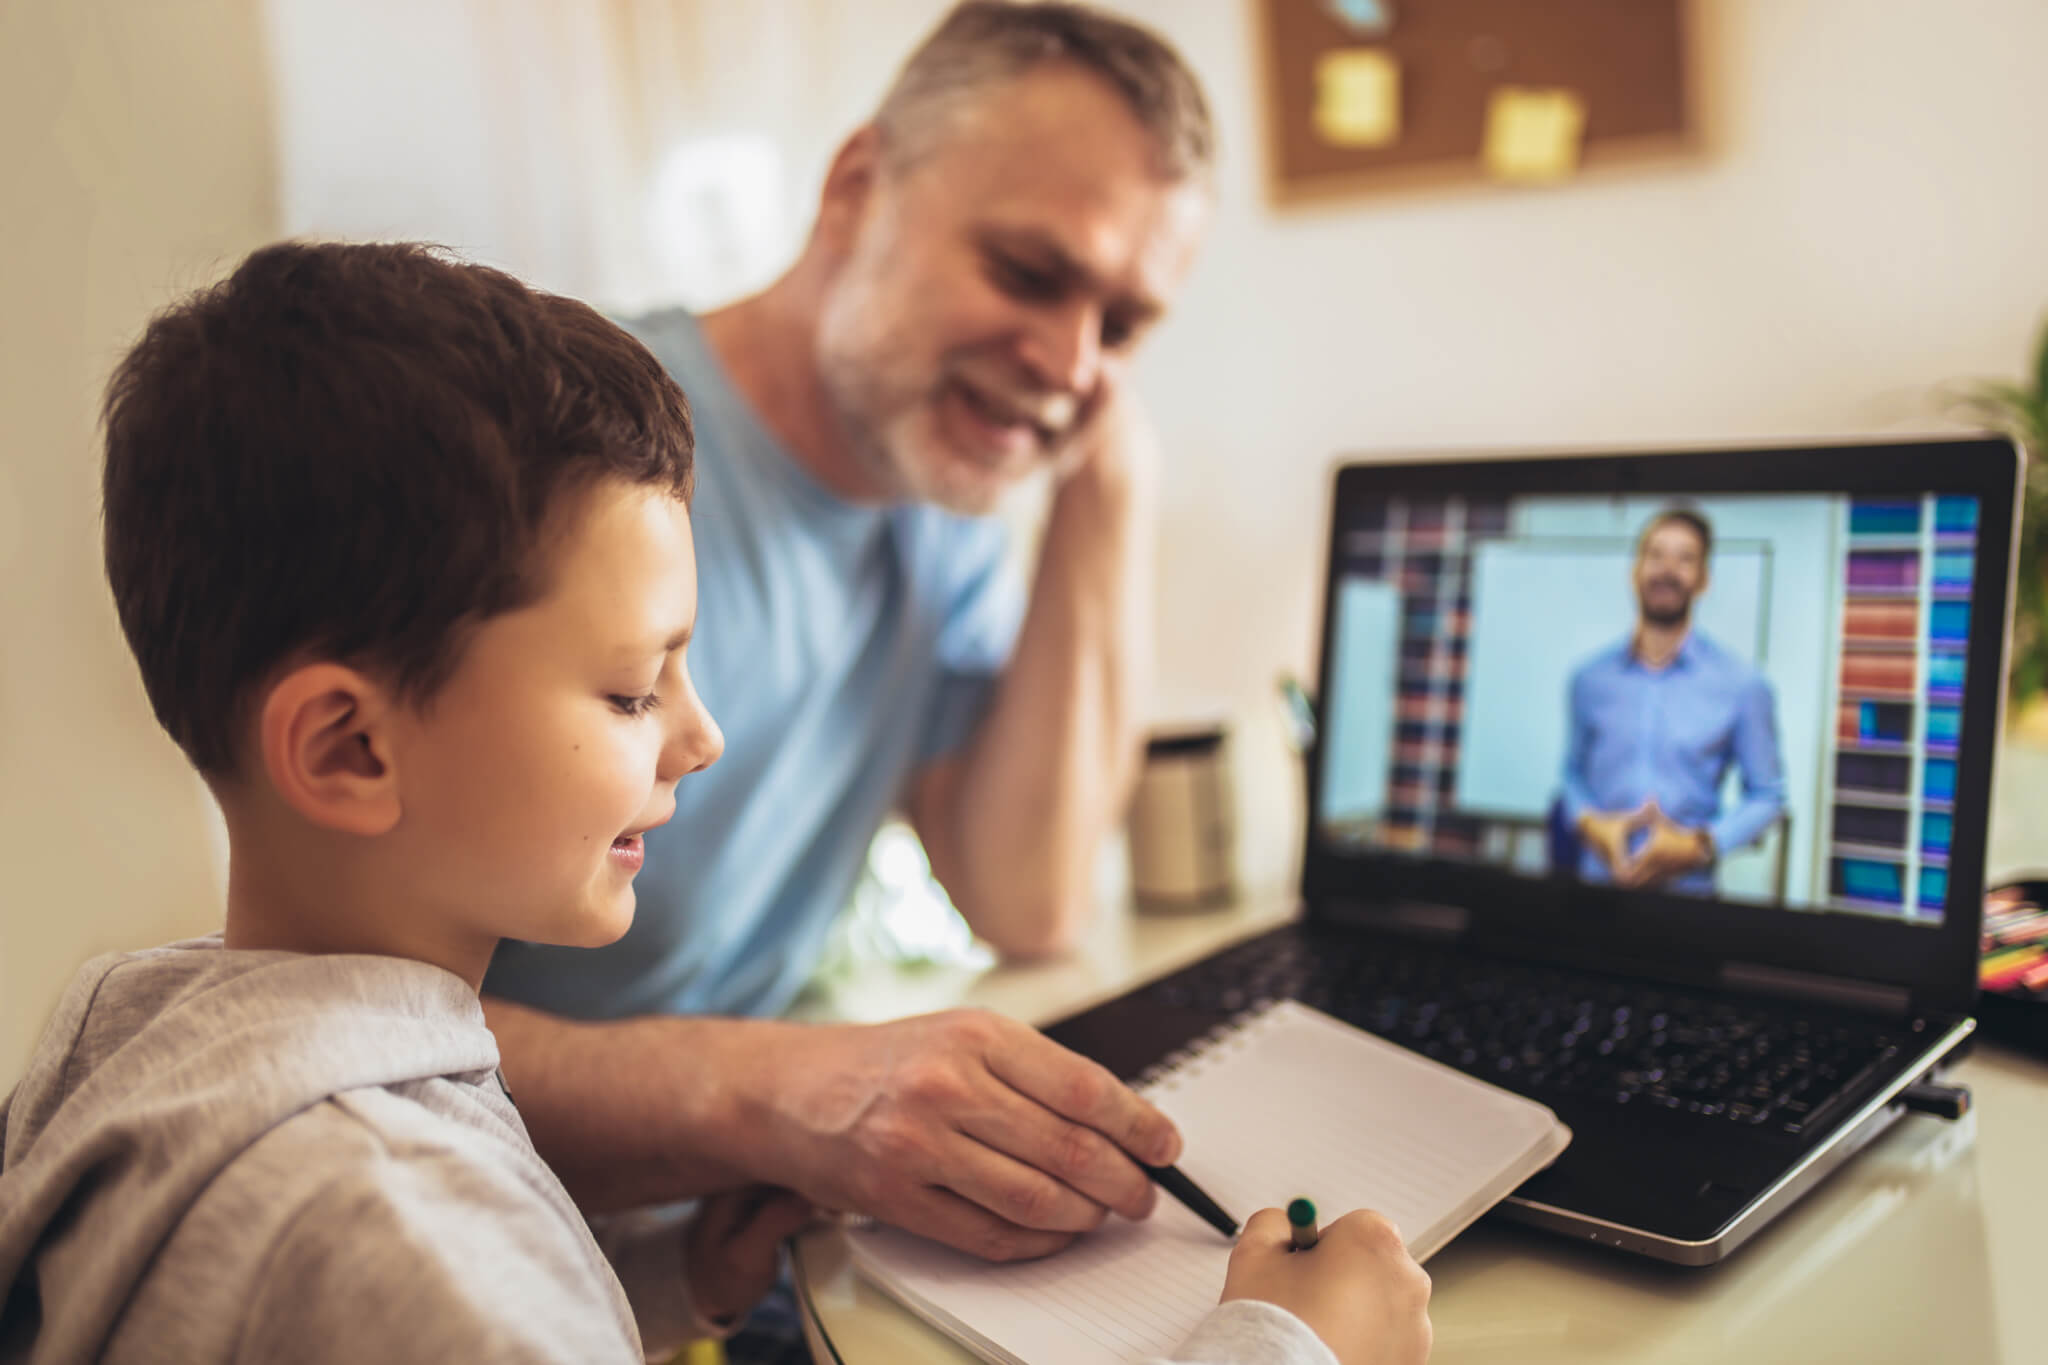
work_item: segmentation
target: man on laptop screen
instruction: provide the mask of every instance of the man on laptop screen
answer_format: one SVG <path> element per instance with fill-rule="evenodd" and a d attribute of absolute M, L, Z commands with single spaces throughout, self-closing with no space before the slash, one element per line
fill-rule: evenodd
<path fill-rule="evenodd" d="M 1785 792 L 1772 689 L 1759 669 L 1693 626 L 1693 604 L 1708 588 L 1713 536 L 1710 522 L 1695 509 L 1675 504 L 1653 515 L 1639 537 L 1631 576 L 1638 601 L 1637 621 L 1629 635 L 1585 662 L 1572 674 L 1568 705 L 1569 731 L 1562 795 L 1556 808 L 1565 860 L 1552 869 L 1593 881 L 1712 895 L 1718 855 L 1756 842 L 1785 808 Z M 1720 791 L 1732 768 L 1743 782 L 1740 800 L 1725 814 Z M 1569 858 L 1569 834 L 1583 845 Z"/>
<path fill-rule="evenodd" d="M 1386 497 L 1343 532 L 1320 830 L 1337 842 L 1499 864 L 1519 872 L 1804 909 L 1880 913 L 1932 924 L 1941 918 L 1978 505 L 1970 497 L 1744 493 L 1709 497 L 1526 495 L 1490 499 Z M 1615 619 L 1631 613 L 1635 629 L 1617 643 Z"/>

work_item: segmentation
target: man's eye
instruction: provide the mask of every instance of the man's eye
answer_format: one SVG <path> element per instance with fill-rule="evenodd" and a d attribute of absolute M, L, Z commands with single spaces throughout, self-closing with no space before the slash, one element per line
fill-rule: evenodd
<path fill-rule="evenodd" d="M 1059 282 L 1054 276 L 1012 260 L 998 257 L 993 260 L 993 272 L 1000 287 L 1017 297 L 1031 299 L 1045 299 L 1055 297 L 1059 290 Z"/>
<path fill-rule="evenodd" d="M 636 695 L 611 694 L 608 701 L 623 714 L 633 717 L 645 715 L 660 705 L 659 695 L 651 693 Z"/>

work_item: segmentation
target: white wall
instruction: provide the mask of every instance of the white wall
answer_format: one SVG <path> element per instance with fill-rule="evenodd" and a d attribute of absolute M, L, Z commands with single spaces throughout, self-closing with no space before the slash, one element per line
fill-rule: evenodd
<path fill-rule="evenodd" d="M 99 563 L 96 408 L 109 368 L 155 306 L 208 278 L 273 231 L 271 144 L 255 0 L 70 0 L 0 6 L 0 165 L 7 170 L 0 221 L 0 722 L 0 1090 L 10 1087 L 66 977 L 88 955 L 212 929 L 220 918 L 203 790 L 153 722 L 115 621 Z"/>
<path fill-rule="evenodd" d="M 1959 376 L 2018 373 L 2048 299 L 2048 183 L 2038 151 L 2048 106 L 2039 57 L 2048 47 L 2048 6 L 2037 0 L 1701 0 L 1712 152 L 1691 166 L 1619 172 L 1544 191 L 1438 190 L 1277 213 L 1263 201 L 1251 4 L 1224 0 L 1124 0 L 1124 8 L 1171 35 L 1204 77 L 1222 128 L 1224 189 L 1211 241 L 1175 314 L 1153 342 L 1143 370 L 1175 468 L 1164 530 L 1160 630 L 1162 674 L 1189 692 L 1231 698 L 1243 722 L 1238 757 L 1246 880 L 1255 887 L 1288 885 L 1299 840 L 1300 800 L 1268 698 L 1276 668 L 1307 670 L 1312 658 L 1329 461 L 1337 452 L 1465 446 L 1679 441 L 1926 425 L 1933 386 Z"/>

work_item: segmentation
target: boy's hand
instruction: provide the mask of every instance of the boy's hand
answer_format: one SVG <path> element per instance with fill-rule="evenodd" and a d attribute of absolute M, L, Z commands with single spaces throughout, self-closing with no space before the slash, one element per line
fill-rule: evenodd
<path fill-rule="evenodd" d="M 691 1299 L 700 1317 L 712 1326 L 726 1327 L 765 1296 L 777 1274 L 779 1246 L 784 1239 L 803 1229 L 813 1217 L 813 1207 L 798 1195 L 771 1185 L 753 1185 L 704 1197 L 686 1232 L 686 1266 Z"/>
<path fill-rule="evenodd" d="M 1344 1365 L 1421 1365 L 1429 1355 L 1433 1332 L 1426 1312 L 1431 1286 L 1428 1276 L 1406 1251 L 1394 1226 L 1381 1215 L 1366 1211 L 1353 1211 L 1322 1229 L 1317 1246 L 1305 1251 L 1292 1251 L 1290 1224 L 1281 1209 L 1267 1208 L 1250 1218 L 1230 1258 L 1222 1300 L 1258 1299 L 1289 1310 L 1315 1331 Z"/>

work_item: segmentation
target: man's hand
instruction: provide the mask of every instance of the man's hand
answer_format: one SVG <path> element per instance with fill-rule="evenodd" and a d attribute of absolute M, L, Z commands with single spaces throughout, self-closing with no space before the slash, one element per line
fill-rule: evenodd
<path fill-rule="evenodd" d="M 982 1011 L 955 1011 L 879 1025 L 784 1028 L 774 1033 L 776 1055 L 756 1057 L 741 1117 L 757 1148 L 746 1155 L 763 1177 L 793 1187 L 821 1207 L 861 1212 L 990 1260 L 1013 1260 L 1049 1254 L 1100 1223 L 1110 1210 L 1135 1219 L 1151 1212 L 1155 1190 L 1138 1163 L 1165 1164 L 1177 1158 L 1181 1141 L 1171 1122 L 1097 1064 L 1060 1047 L 1026 1025 Z"/>
<path fill-rule="evenodd" d="M 1578 819 L 1577 830 L 1582 840 L 1598 854 L 1611 876 L 1619 880 L 1631 863 L 1628 845 L 1635 835 L 1644 828 L 1653 809 L 1653 803 L 1647 802 L 1632 812 L 1587 812 Z"/>
<path fill-rule="evenodd" d="M 1670 820 L 1652 801 L 1647 808 L 1648 837 L 1639 850 L 1616 873 L 1617 884 L 1631 888 L 1659 886 L 1678 876 L 1711 863 L 1713 856 L 1712 844 L 1705 831 L 1683 827 Z"/>
<path fill-rule="evenodd" d="M 1377 1213 L 1356 1210 L 1323 1228 L 1315 1248 L 1292 1251 L 1290 1225 L 1281 1209 L 1267 1208 L 1250 1218 L 1230 1258 L 1221 1300 L 1258 1299 L 1286 1308 L 1310 1327 L 1343 1365 L 1420 1365 L 1429 1355 L 1433 1331 L 1426 1312 L 1432 1282 L 1403 1246 L 1395 1226 Z"/>
<path fill-rule="evenodd" d="M 1134 473 L 1152 483 L 1162 463 L 1156 432 L 1143 405 L 1123 383 L 1106 377 L 1081 403 L 1073 421 L 1063 434 L 1050 467 L 1056 489 L 1083 470 L 1115 478 Z"/>

